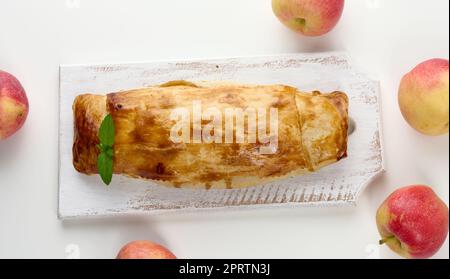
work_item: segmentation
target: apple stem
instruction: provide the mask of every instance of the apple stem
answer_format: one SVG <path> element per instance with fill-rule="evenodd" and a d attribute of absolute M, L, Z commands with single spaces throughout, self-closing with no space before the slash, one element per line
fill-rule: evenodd
<path fill-rule="evenodd" d="M 296 18 L 295 20 L 297 23 L 303 27 L 304 27 L 306 23 L 306 19 L 304 18 Z"/>
<path fill-rule="evenodd" d="M 395 238 L 395 236 L 390 236 L 385 238 L 384 238 L 379 241 L 379 245 L 383 245 L 384 244 L 388 241 Z"/>

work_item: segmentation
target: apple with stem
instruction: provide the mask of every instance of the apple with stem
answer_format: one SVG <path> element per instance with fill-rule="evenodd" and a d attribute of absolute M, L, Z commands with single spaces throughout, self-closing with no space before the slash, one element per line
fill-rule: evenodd
<path fill-rule="evenodd" d="M 308 36 L 318 36 L 323 35 L 331 31 L 336 25 L 341 17 L 344 8 L 345 0 L 272 0 L 272 9 L 275 14 L 282 23 L 291 29 L 301 34 Z"/>
<path fill-rule="evenodd" d="M 448 235 L 449 217 L 449 213 L 447 205 L 440 199 L 430 187 L 422 185 L 412 185 L 397 190 L 388 197 L 379 208 L 376 215 L 377 227 L 382 238 L 379 244 L 385 244 L 395 252 L 400 255 L 406 258 L 428 258 L 434 255 L 438 251 L 445 241 Z"/>

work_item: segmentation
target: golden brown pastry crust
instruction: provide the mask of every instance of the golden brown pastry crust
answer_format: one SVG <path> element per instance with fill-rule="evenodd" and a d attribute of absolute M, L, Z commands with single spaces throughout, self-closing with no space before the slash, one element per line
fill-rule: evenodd
<path fill-rule="evenodd" d="M 109 94 L 105 96 L 88 94 L 78 96 L 73 103 L 74 121 L 73 165 L 77 171 L 87 174 L 97 174 L 98 138 L 98 129 L 103 119 L 108 113 L 112 115 L 116 128 L 114 151 L 114 173 L 137 178 L 151 179 L 161 184 L 177 187 L 218 188 L 237 188 L 257 185 L 288 176 L 302 174 L 316 170 L 346 157 L 348 121 L 348 98 L 344 93 L 338 92 L 323 94 L 316 92 L 311 94 L 303 93 L 292 87 L 281 85 L 270 86 L 199 82 L 194 84 L 182 81 L 173 81 L 163 85 Z M 200 100 L 205 106 L 218 108 L 222 111 L 228 108 L 273 107 L 278 109 L 278 148 L 275 154 L 262 154 L 258 152 L 261 143 L 205 143 L 197 144 L 175 143 L 170 140 L 170 130 L 175 122 L 170 120 L 170 112 L 175 108 L 181 107 L 192 108 L 192 100 Z"/>

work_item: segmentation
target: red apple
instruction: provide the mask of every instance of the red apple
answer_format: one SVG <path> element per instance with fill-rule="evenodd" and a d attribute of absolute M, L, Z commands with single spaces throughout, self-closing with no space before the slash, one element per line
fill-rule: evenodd
<path fill-rule="evenodd" d="M 162 246 L 158 244 L 148 241 L 143 240 L 139 241 L 134 241 L 129 243 L 122 247 L 118 254 L 116 258 L 119 259 L 176 259 L 176 256 L 169 251 L 169 250 Z"/>
<path fill-rule="evenodd" d="M 420 64 L 402 78 L 399 90 L 398 98 L 400 109 L 406 121 L 415 129 L 423 134 L 435 136 L 448 133 L 449 129 L 449 61 L 444 59 L 431 59 Z"/>
<path fill-rule="evenodd" d="M 29 108 L 28 100 L 25 91 L 19 81 L 15 77 L 8 73 L 0 70 L 0 140 L 4 139 L 12 135 L 22 127 L 27 117 Z"/>
<path fill-rule="evenodd" d="M 327 33 L 335 27 L 339 20 L 342 14 L 345 2 L 344 0 L 272 0 L 272 8 L 275 14 L 282 23 L 293 30 L 304 35 L 311 36 L 319 36 Z"/>
<path fill-rule="evenodd" d="M 406 258 L 428 258 L 434 255 L 438 251 L 445 241 L 448 233 L 449 219 L 449 213 L 447 205 L 438 197 L 430 187 L 421 185 L 414 185 L 399 189 L 390 195 L 384 202 L 377 211 L 376 219 L 379 232 L 382 238 L 379 244 L 387 244 L 393 251 Z"/>

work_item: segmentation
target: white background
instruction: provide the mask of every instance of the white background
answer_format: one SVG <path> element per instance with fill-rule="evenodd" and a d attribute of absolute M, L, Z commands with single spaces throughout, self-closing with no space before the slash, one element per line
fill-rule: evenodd
<path fill-rule="evenodd" d="M 270 0 L 127 0 L 28 0 L 0 0 L 0 69 L 13 73 L 19 78 L 27 92 L 30 103 L 30 113 L 24 128 L 10 139 L 0 142 L 0 258 L 63 258 L 67 257 L 96 258 L 113 258 L 125 242 L 137 239 L 149 239 L 165 245 L 181 258 L 365 258 L 369 257 L 396 258 L 386 247 L 377 248 L 378 237 L 374 216 L 379 204 L 397 187 L 416 183 L 430 184 L 447 204 L 449 199 L 449 135 L 435 138 L 420 135 L 410 128 L 403 119 L 397 106 L 397 90 L 400 78 L 416 64 L 428 58 L 439 57 L 449 59 L 449 0 L 347 0 L 342 20 L 333 32 L 321 38 L 307 38 L 299 36 L 282 26 L 272 13 Z M 172 214 L 168 216 L 119 218 L 61 221 L 56 219 L 58 154 L 58 64 L 101 63 L 143 61 L 325 51 L 346 49 L 353 59 L 356 67 L 381 81 L 385 155 L 387 172 L 368 187 L 355 208 L 321 208 L 269 210 L 227 213 L 203 213 L 199 215 Z M 435 257 L 449 258 L 448 241 Z"/>

